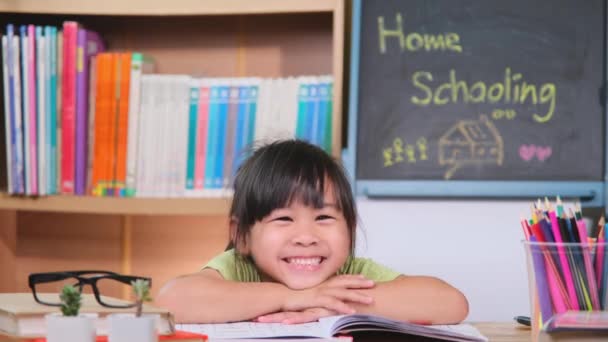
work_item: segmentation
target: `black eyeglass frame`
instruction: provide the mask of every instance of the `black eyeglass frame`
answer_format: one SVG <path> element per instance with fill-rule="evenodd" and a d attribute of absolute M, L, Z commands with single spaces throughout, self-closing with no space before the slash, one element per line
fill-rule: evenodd
<path fill-rule="evenodd" d="M 80 271 L 63 271 L 55 272 L 33 273 L 28 276 L 28 284 L 33 294 L 35 301 L 40 304 L 50 306 L 61 306 L 61 303 L 55 303 L 43 301 L 37 296 L 36 285 L 64 280 L 70 278 L 78 279 L 78 283 L 74 285 L 78 288 L 81 293 L 84 286 L 89 285 L 92 287 L 94 296 L 100 305 L 109 308 L 129 308 L 134 307 L 137 303 L 132 303 L 117 305 L 104 303 L 99 290 L 97 286 L 97 282 L 102 279 L 112 279 L 130 286 L 132 281 L 141 280 L 147 281 L 151 287 L 151 278 L 147 277 L 124 275 L 109 271 L 82 270 Z M 96 274 L 95 276 L 85 277 L 88 274 Z"/>

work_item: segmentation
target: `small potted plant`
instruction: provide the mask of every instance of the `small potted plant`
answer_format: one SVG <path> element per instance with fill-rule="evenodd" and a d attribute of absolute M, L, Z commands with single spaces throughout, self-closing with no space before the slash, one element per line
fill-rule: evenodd
<path fill-rule="evenodd" d="M 46 338 L 48 342 L 94 342 L 96 333 L 93 317 L 90 315 L 85 316 L 79 314 L 82 298 L 80 291 L 70 284 L 63 287 L 60 295 L 61 305 L 61 314 L 57 313 L 53 313 L 46 316 L 47 334 Z"/>
<path fill-rule="evenodd" d="M 143 342 L 157 342 L 156 323 L 157 316 L 152 315 L 147 315 L 143 314 L 143 303 L 151 301 L 149 281 L 141 279 L 131 282 L 135 300 L 135 306 L 136 310 L 135 314 L 113 314 L 109 316 L 109 342 L 130 342 L 134 341 Z"/>

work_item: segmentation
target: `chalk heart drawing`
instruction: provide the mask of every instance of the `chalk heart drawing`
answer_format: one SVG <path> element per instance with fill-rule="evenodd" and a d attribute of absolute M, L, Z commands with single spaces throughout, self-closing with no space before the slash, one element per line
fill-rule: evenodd
<path fill-rule="evenodd" d="M 521 145 L 519 149 L 519 154 L 522 159 L 526 161 L 531 161 L 535 157 L 542 162 L 549 158 L 552 154 L 552 148 L 549 146 L 524 145 L 523 145 Z"/>
<path fill-rule="evenodd" d="M 536 155 L 539 161 L 544 161 L 550 157 L 552 153 L 552 149 L 550 146 L 546 146 L 542 147 L 543 146 L 537 146 L 536 149 Z"/>
<path fill-rule="evenodd" d="M 521 145 L 519 149 L 519 154 L 522 159 L 526 161 L 530 161 L 534 156 L 535 155 L 536 147 L 535 145 Z"/>

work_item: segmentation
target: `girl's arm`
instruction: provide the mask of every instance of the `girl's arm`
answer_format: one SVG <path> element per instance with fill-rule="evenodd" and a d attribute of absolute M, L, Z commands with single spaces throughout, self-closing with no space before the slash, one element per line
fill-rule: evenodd
<path fill-rule="evenodd" d="M 342 276 L 331 281 L 314 288 L 303 290 L 292 290 L 281 284 L 268 282 L 252 283 L 237 282 L 225 280 L 218 272 L 212 269 L 205 269 L 195 274 L 179 277 L 168 282 L 160 291 L 156 299 L 156 304 L 166 308 L 174 314 L 176 322 L 183 323 L 221 323 L 248 320 L 266 314 L 281 311 L 298 311 L 314 307 L 323 307 L 341 313 L 353 313 L 352 304 L 356 302 L 361 303 L 369 303 L 369 297 L 354 289 L 370 288 L 375 285 L 361 276 Z"/>
<path fill-rule="evenodd" d="M 398 320 L 424 324 L 449 324 L 458 323 L 464 320 L 468 314 L 468 301 L 460 291 L 443 281 L 436 278 L 423 276 L 400 276 L 392 281 L 376 283 L 376 287 L 359 291 L 369 294 L 374 300 L 372 304 L 366 305 L 352 304 L 358 313 L 364 313 L 375 314 Z"/>

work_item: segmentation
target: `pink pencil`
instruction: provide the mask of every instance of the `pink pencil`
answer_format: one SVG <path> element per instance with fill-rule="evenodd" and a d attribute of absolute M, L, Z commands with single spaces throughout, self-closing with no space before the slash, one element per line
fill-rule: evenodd
<path fill-rule="evenodd" d="M 597 286 L 600 290 L 603 283 L 604 257 L 604 248 L 602 244 L 605 242 L 605 238 L 603 230 L 605 229 L 602 226 L 599 233 L 597 243 L 601 245 L 601 247 L 596 249 L 597 253 L 595 267 L 595 272 L 596 276 Z"/>
<path fill-rule="evenodd" d="M 564 274 L 564 278 L 572 307 L 576 311 L 580 310 L 577 299 L 576 291 L 574 285 L 571 271 L 568 262 L 566 258 L 566 254 L 563 246 L 563 242 L 560 231 L 555 211 L 551 208 L 547 208 L 549 216 L 551 222 L 551 226 L 557 247 L 558 252 L 561 266 Z"/>

